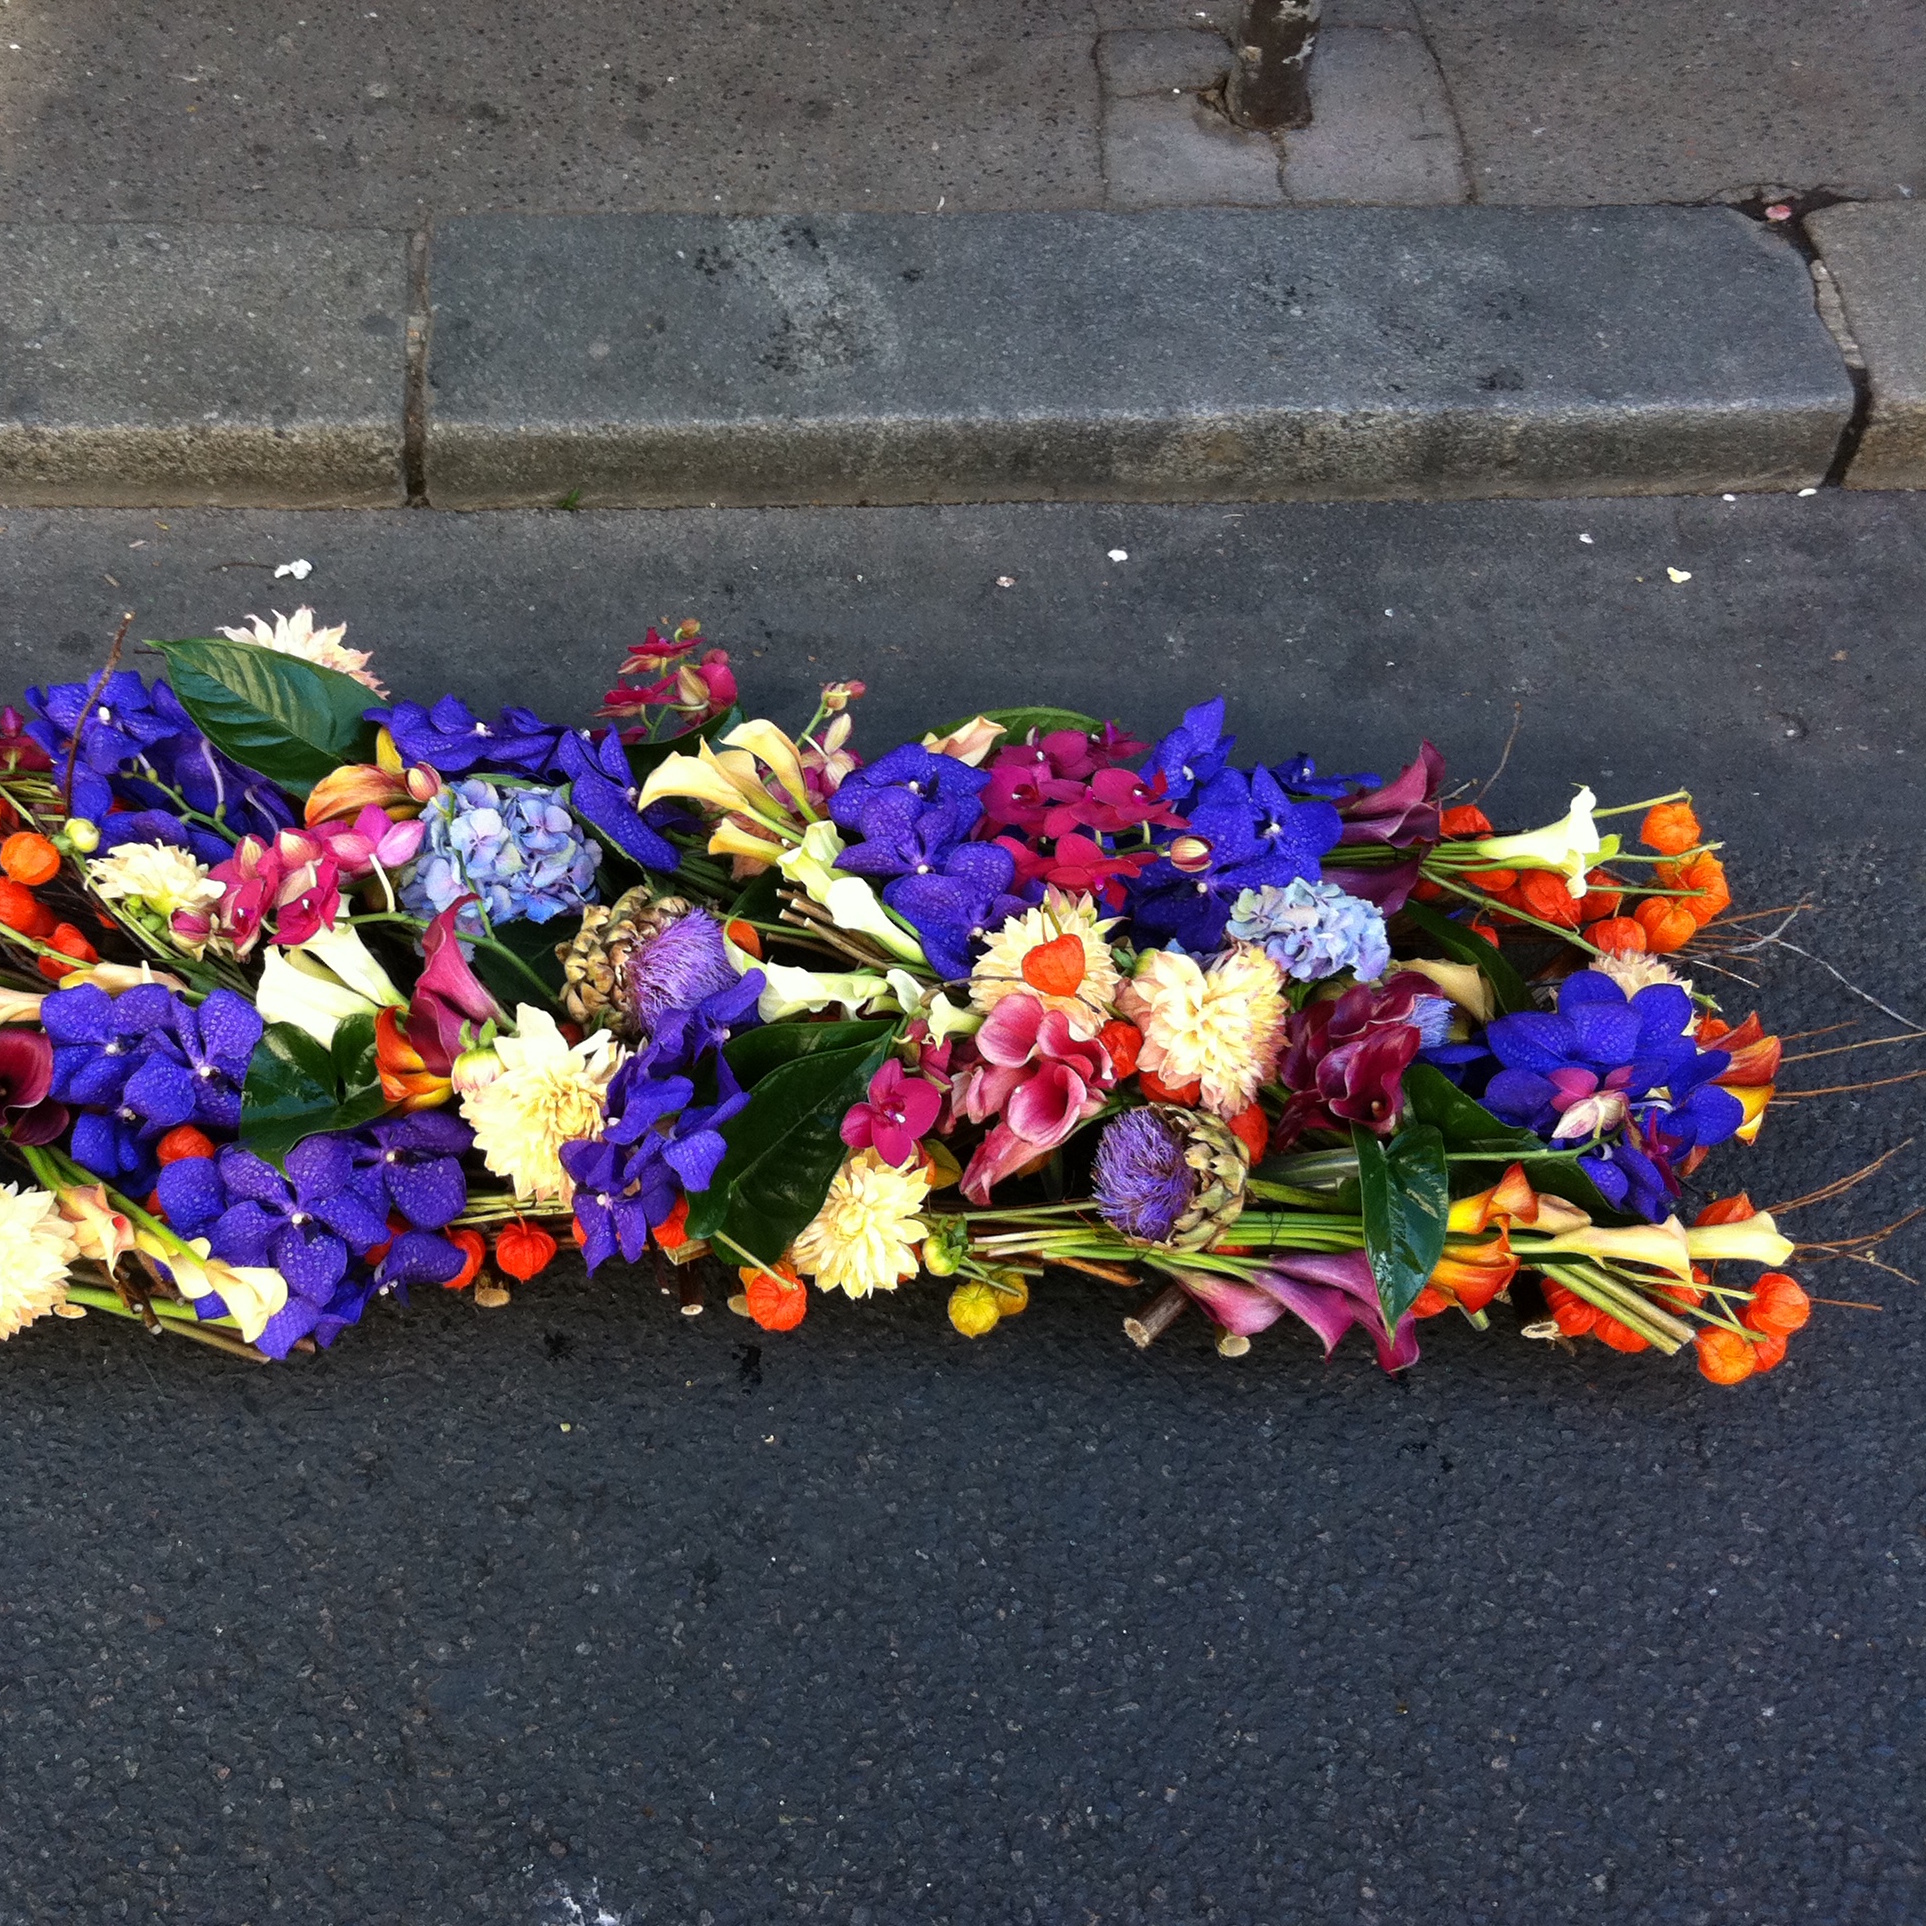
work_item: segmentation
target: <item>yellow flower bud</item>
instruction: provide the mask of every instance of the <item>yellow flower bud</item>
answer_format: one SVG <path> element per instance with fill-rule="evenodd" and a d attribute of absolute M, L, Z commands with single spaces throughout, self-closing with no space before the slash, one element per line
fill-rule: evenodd
<path fill-rule="evenodd" d="M 86 818 L 72 818 L 65 826 L 65 840 L 74 851 L 82 855 L 90 854 L 97 850 L 100 842 L 100 833 L 96 824 Z"/>
<path fill-rule="evenodd" d="M 948 1301 L 948 1315 L 953 1327 L 966 1338 L 980 1338 L 994 1328 L 1002 1313 L 1000 1295 L 992 1285 L 976 1280 L 969 1280 L 955 1286 Z"/>

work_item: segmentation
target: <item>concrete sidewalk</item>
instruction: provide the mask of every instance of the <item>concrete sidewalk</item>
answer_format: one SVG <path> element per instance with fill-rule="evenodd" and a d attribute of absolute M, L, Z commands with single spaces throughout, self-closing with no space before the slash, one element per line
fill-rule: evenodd
<path fill-rule="evenodd" d="M 121 0 L 11 0 L 0 14 L 0 219 L 410 227 L 466 212 L 792 212 L 1360 203 L 1686 203 L 1828 187 L 1854 198 L 1926 193 L 1926 11 L 1913 0 L 1618 0 L 1326 0 L 1324 42 L 1312 66 L 1317 125 L 1280 143 L 1236 131 L 1200 99 L 1229 66 L 1235 0 L 692 0 L 670 7 L 609 7 L 604 0 L 410 0 L 325 8 L 308 0 L 195 0 L 167 9 L 130 8 Z"/>

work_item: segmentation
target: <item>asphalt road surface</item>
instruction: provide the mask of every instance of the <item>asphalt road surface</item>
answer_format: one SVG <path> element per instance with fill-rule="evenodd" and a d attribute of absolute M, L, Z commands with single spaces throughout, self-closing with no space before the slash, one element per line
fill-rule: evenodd
<path fill-rule="evenodd" d="M 429 1292 L 406 1314 L 383 1307 L 325 1358 L 256 1371 L 95 1318 L 34 1328 L 0 1354 L 0 1922 L 266 1922 L 1046 1923 L 1911 1922 L 1926 1916 L 1920 1292 L 1890 1273 L 1843 1261 L 1809 1271 L 1815 1293 L 1885 1308 L 1821 1310 L 1773 1377 L 1721 1392 L 1679 1364 L 1425 1328 L 1422 1364 L 1396 1383 L 1350 1342 L 1327 1367 L 1309 1334 L 1279 1326 L 1233 1364 L 1188 1320 L 1141 1357 L 1121 1337 L 1122 1293 L 1054 1277 L 1028 1316 L 972 1346 L 950 1333 L 931 1283 L 874 1306 L 818 1303 L 797 1335 L 767 1339 L 721 1310 L 683 1319 L 644 1276 L 551 1273 L 494 1313 Z M 302 598 L 349 629 L 400 690 L 582 713 L 643 623 L 694 614 L 737 653 L 749 705 L 799 721 L 819 678 L 864 676 L 864 747 L 994 700 L 1065 699 L 1151 729 L 1221 688 L 1250 747 L 1386 769 L 1430 732 L 1461 776 L 1482 782 L 1523 720 L 1491 806 L 1517 823 L 1550 818 L 1582 777 L 1626 801 L 1691 782 L 1747 907 L 1814 906 L 1747 967 L 1779 1029 L 1859 1023 L 1794 1052 L 1897 1031 L 1817 960 L 1910 1018 L 1926 1017 L 1920 950 L 1926 500 L 1827 493 L 1808 499 L 1182 509 L 1076 507 L 623 515 L 0 513 L 0 643 L 11 683 L 85 673 L 126 608 L 141 635 L 193 633 Z M 1765 1144 L 1713 1166 L 1768 1203 L 1809 1191 L 1920 1131 L 1922 1083 L 1900 1083 L 1775 1109 Z M 1885 1224 L 1919 1195 L 1924 1144 L 1842 1200 L 1790 1220 L 1815 1239 Z M 1810 1090 L 1919 1068 L 1914 1045 L 1795 1064 L 1783 1081 Z M 1885 1254 L 1917 1271 L 1926 1240 L 1902 1232 Z M 300 590 L 260 565 L 311 559 Z"/>

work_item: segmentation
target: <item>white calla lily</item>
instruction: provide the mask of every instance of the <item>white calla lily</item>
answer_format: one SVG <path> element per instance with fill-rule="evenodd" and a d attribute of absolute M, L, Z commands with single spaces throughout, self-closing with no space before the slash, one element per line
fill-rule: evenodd
<path fill-rule="evenodd" d="M 1444 844 L 1455 867 L 1469 866 L 1549 870 L 1564 874 L 1570 896 L 1575 900 L 1587 894 L 1586 873 L 1609 852 L 1592 816 L 1598 799 L 1588 786 L 1579 790 L 1566 816 L 1555 823 L 1531 832 Z"/>

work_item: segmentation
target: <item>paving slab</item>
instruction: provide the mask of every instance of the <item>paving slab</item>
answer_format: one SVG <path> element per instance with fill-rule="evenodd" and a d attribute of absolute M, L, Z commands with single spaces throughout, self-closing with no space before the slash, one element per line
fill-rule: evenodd
<path fill-rule="evenodd" d="M 1823 476 L 1850 413 L 1853 393 L 1798 256 L 1778 237 L 1726 210 L 1602 210 L 1581 214 L 1464 208 L 713 221 L 482 217 L 448 223 L 435 234 L 426 465 L 430 499 L 447 506 L 1017 499 L 1241 499 L 1622 493 L 1800 487 Z"/>
<path fill-rule="evenodd" d="M 197 0 L 131 11 L 121 0 L 7 0 L 0 42 L 0 219 L 195 220 L 408 226 L 466 210 L 762 212 L 840 208 L 1101 206 L 1094 16 L 1088 0 L 676 0 L 676 4 L 612 6 L 605 0 L 405 0 L 329 6 L 314 0 Z M 1187 25 L 1173 6 L 1138 25 Z"/>
<path fill-rule="evenodd" d="M 928 1279 L 859 1304 L 818 1297 L 798 1332 L 770 1338 L 721 1311 L 681 1318 L 646 1275 L 561 1261 L 495 1313 L 434 1290 L 380 1306 L 323 1359 L 255 1371 L 91 1317 L 0 1345 L 0 1736 L 0 1916 L 13 1926 L 165 1921 L 395 1926 L 1065 1926 L 1895 1925 L 1926 1917 L 1926 1767 L 1919 1662 L 1926 1302 L 1904 1281 L 1852 1262 L 1801 1266 L 1815 1296 L 1883 1304 L 1879 1313 L 1820 1306 L 1772 1376 L 1720 1391 L 1681 1362 L 1507 1342 L 1439 1318 L 1409 1379 L 1389 1383 L 1354 1337 L 1325 1365 L 1312 1335 L 1280 1324 L 1230 1364 L 1193 1319 L 1136 1354 L 1113 1286 L 1053 1274 L 1025 1316 L 968 1345 Z M 533 701 L 559 720 L 587 715 L 644 622 L 702 616 L 757 712 L 799 724 L 828 676 L 865 678 L 854 743 L 866 754 L 1011 691 L 1095 708 L 1145 732 L 1222 689 L 1243 755 L 1395 768 L 1427 734 L 1475 790 L 1515 744 L 1486 805 L 1507 824 L 1551 820 L 1583 777 L 1618 801 L 1692 785 L 1745 909 L 1813 901 L 1787 937 L 1911 1019 L 1922 1009 L 1926 493 L 1794 499 L 449 515 L 94 512 L 0 514 L 0 651 L 7 687 L 92 669 L 126 606 L 149 635 L 193 633 L 263 606 L 270 578 L 223 563 L 311 557 L 303 593 L 402 695 Z M 1759 1145 L 1708 1165 L 1766 1202 L 1799 1196 L 1923 1130 L 1920 1083 L 1773 1108 Z M 1785 1032 L 1863 1020 L 1789 1056 L 1896 1029 L 1804 955 L 1768 948 L 1738 964 Z M 1919 1142 L 1855 1191 L 1787 1220 L 1815 1240 L 1886 1224 L 1919 1201 Z M 1791 1087 L 1898 1076 L 1921 1060 L 1907 1045 L 1787 1066 Z M 1915 1224 L 1881 1254 L 1919 1276 L 1926 1236 Z M 1755 993 L 1718 978 L 1733 1016 Z"/>
<path fill-rule="evenodd" d="M 1460 204 L 1470 199 L 1469 182 L 1451 104 L 1430 48 L 1419 34 L 1371 27 L 1326 27 L 1321 33 L 1310 77 L 1313 124 L 1282 135 L 1282 177 L 1286 198 L 1296 205 L 1419 205 Z"/>
<path fill-rule="evenodd" d="M 1235 127 L 1218 108 L 1174 87 L 1156 95 L 1110 100 L 1105 104 L 1104 155 L 1107 205 L 1119 209 L 1212 206 L 1264 207 L 1282 204 L 1277 148 L 1269 136 Z"/>
<path fill-rule="evenodd" d="M 1851 337 L 1862 357 L 1871 391 L 1865 427 L 1844 482 L 1854 488 L 1926 488 L 1926 206 L 1907 203 L 1839 205 L 1807 218 L 1806 226 L 1836 287 Z"/>
<path fill-rule="evenodd" d="M 238 504 L 393 505 L 404 499 L 403 434 L 409 283 L 407 240 L 399 235 L 206 226 L 159 229 L 116 223 L 92 227 L 40 225 L 0 227 L 0 502 L 97 505 Z"/>
<path fill-rule="evenodd" d="M 1760 190 L 1834 188 L 1855 196 L 1926 195 L 1926 10 L 1915 0 L 1750 0 L 1732 6 L 1699 0 L 1643 0 L 1601 7 L 1595 0 L 1417 0 L 1425 31 L 1442 65 L 1467 145 L 1479 200 L 1530 205 L 1742 199 Z"/>
<path fill-rule="evenodd" d="M 1233 61 L 1229 42 L 1218 32 L 1179 29 L 1155 31 L 1122 31 L 1103 34 L 1098 41 L 1098 63 L 1107 93 L 1114 98 L 1206 90 L 1223 81 Z"/>

